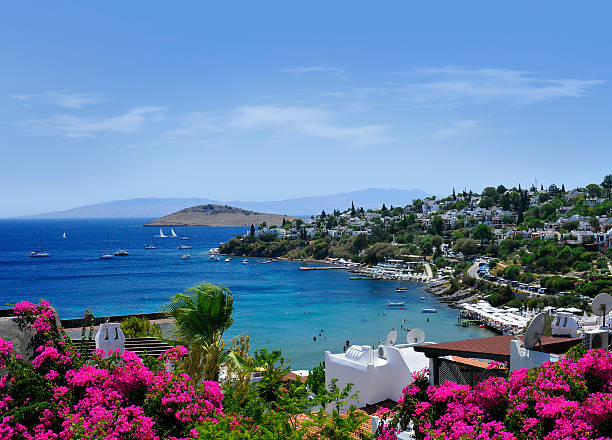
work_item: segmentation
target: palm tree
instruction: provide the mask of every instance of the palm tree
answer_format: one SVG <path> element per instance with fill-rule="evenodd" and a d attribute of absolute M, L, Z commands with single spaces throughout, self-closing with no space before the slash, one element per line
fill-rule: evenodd
<path fill-rule="evenodd" d="M 198 383 L 202 380 L 218 380 L 221 364 L 231 363 L 240 368 L 249 367 L 244 360 L 235 354 L 231 348 L 235 338 L 225 341 L 222 337 L 224 332 L 232 325 L 233 301 L 232 291 L 223 286 L 219 286 L 208 283 L 201 283 L 189 289 L 184 293 L 177 294 L 165 305 L 165 309 L 175 321 L 179 340 L 189 346 L 189 354 L 184 360 L 183 367 L 194 383 Z"/>

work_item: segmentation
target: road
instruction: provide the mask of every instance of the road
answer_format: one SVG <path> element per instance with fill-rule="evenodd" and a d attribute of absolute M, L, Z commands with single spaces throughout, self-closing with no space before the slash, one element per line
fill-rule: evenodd
<path fill-rule="evenodd" d="M 479 279 L 480 277 L 478 273 L 477 272 L 479 268 L 479 266 L 480 260 L 476 260 L 473 264 L 468 270 L 468 276 L 473 277 L 471 278 Z"/>
<path fill-rule="evenodd" d="M 430 279 L 433 278 L 433 273 L 431 268 L 429 264 L 427 263 L 424 264 L 425 270 L 427 275 Z"/>

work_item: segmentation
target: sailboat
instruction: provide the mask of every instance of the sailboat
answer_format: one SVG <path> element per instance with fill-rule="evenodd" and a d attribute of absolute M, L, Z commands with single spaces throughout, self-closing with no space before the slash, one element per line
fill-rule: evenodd
<path fill-rule="evenodd" d="M 62 238 L 65 239 L 67 238 L 66 233 L 65 231 L 62 235 Z"/>
<path fill-rule="evenodd" d="M 103 259 L 114 259 L 114 256 L 110 249 L 110 232 L 108 235 L 108 251 L 105 253 L 101 254 L 100 258 Z"/>
<path fill-rule="evenodd" d="M 32 251 L 29 254 L 30 257 L 50 257 L 49 253 L 44 251 L 43 248 L 43 244 L 42 229 L 40 232 L 40 247 L 38 250 Z"/>
<path fill-rule="evenodd" d="M 162 229 L 160 227 L 159 235 L 155 236 L 161 238 L 166 238 L 169 237 L 164 234 Z"/>
<path fill-rule="evenodd" d="M 171 235 L 173 238 L 177 238 L 178 236 L 173 229 L 172 227 L 171 230 Z"/>

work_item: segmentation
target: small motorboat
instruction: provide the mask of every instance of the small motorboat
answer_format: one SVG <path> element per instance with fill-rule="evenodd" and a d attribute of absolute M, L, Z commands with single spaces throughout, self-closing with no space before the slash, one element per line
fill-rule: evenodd
<path fill-rule="evenodd" d="M 387 305 L 387 307 L 401 307 L 405 306 L 406 303 L 404 302 L 388 302 Z"/>
<path fill-rule="evenodd" d="M 248 260 L 246 259 L 244 259 L 242 263 L 242 264 L 247 265 L 248 264 Z"/>
<path fill-rule="evenodd" d="M 190 240 L 190 237 L 186 236 L 182 236 L 181 238 L 180 236 L 180 240 Z"/>
<path fill-rule="evenodd" d="M 407 292 L 407 288 L 405 287 L 397 287 L 396 290 L 396 292 Z"/>
<path fill-rule="evenodd" d="M 183 254 L 181 258 L 185 260 L 189 259 L 190 258 L 190 254 L 188 253 L 184 253 L 186 254 Z"/>
<path fill-rule="evenodd" d="M 422 296 L 421 295 L 420 300 L 426 300 L 426 297 Z"/>
<path fill-rule="evenodd" d="M 146 244 L 144 248 L 147 249 L 156 249 L 156 246 L 155 246 L 151 244 L 147 245 Z"/>
<path fill-rule="evenodd" d="M 114 256 L 129 256 L 129 252 L 125 250 L 121 249 L 120 249 L 115 252 L 114 251 Z"/>
<path fill-rule="evenodd" d="M 231 258 L 227 258 L 223 261 L 226 262 L 230 262 L 231 260 Z"/>
<path fill-rule="evenodd" d="M 181 250 L 192 249 L 192 247 L 193 246 L 189 245 L 182 244 L 177 247 L 177 250 Z"/>
<path fill-rule="evenodd" d="M 422 311 L 422 313 L 437 313 L 437 309 L 435 308 L 423 308 Z"/>
<path fill-rule="evenodd" d="M 114 255 L 109 253 L 104 253 L 100 255 L 100 259 L 114 259 Z"/>
<path fill-rule="evenodd" d="M 218 257 L 217 256 L 216 261 L 220 261 L 220 258 Z"/>
<path fill-rule="evenodd" d="M 214 260 L 215 259 L 214 255 L 211 254 L 209 257 L 210 260 Z"/>

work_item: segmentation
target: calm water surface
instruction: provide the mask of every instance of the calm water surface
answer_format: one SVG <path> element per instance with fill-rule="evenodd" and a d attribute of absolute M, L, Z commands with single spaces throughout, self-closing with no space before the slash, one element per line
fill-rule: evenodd
<path fill-rule="evenodd" d="M 467 328 L 456 326 L 458 312 L 441 304 L 418 284 L 370 280 L 349 280 L 350 273 L 342 270 L 299 271 L 300 262 L 257 263 L 260 259 L 252 258 L 245 266 L 240 257 L 228 262 L 210 260 L 207 250 L 247 229 L 243 227 L 204 227 L 174 228 L 178 236 L 189 235 L 190 241 L 154 238 L 160 229 L 141 226 L 152 219 L 94 219 L 88 220 L 0 220 L 0 307 L 24 299 L 35 301 L 45 297 L 56 307 L 62 318 L 79 318 L 88 307 L 97 316 L 135 313 L 156 312 L 174 294 L 202 281 L 226 285 L 234 294 L 234 324 L 226 334 L 229 338 L 239 333 L 249 333 L 252 348 L 281 349 L 294 368 L 309 368 L 324 359 L 324 351 L 340 352 L 346 339 L 361 344 L 377 344 L 391 328 L 422 328 L 428 340 L 439 342 L 488 336 L 488 330 L 473 327 Z M 99 254 L 107 251 L 109 234 L 111 250 L 126 249 L 131 255 L 102 261 Z M 51 254 L 51 258 L 30 258 L 27 253 L 39 247 L 41 229 L 45 250 Z M 192 244 L 190 260 L 181 260 L 184 251 L 176 249 L 181 244 Z M 387 309 L 387 301 L 406 301 L 405 309 Z M 438 314 L 422 314 L 422 308 L 438 308 Z M 409 287 L 407 292 L 395 292 L 397 286 Z M 144 250 L 145 244 L 154 244 L 158 249 Z M 169 236 L 170 228 L 164 228 L 164 233 Z M 400 332 L 399 340 L 404 341 L 404 333 Z"/>

